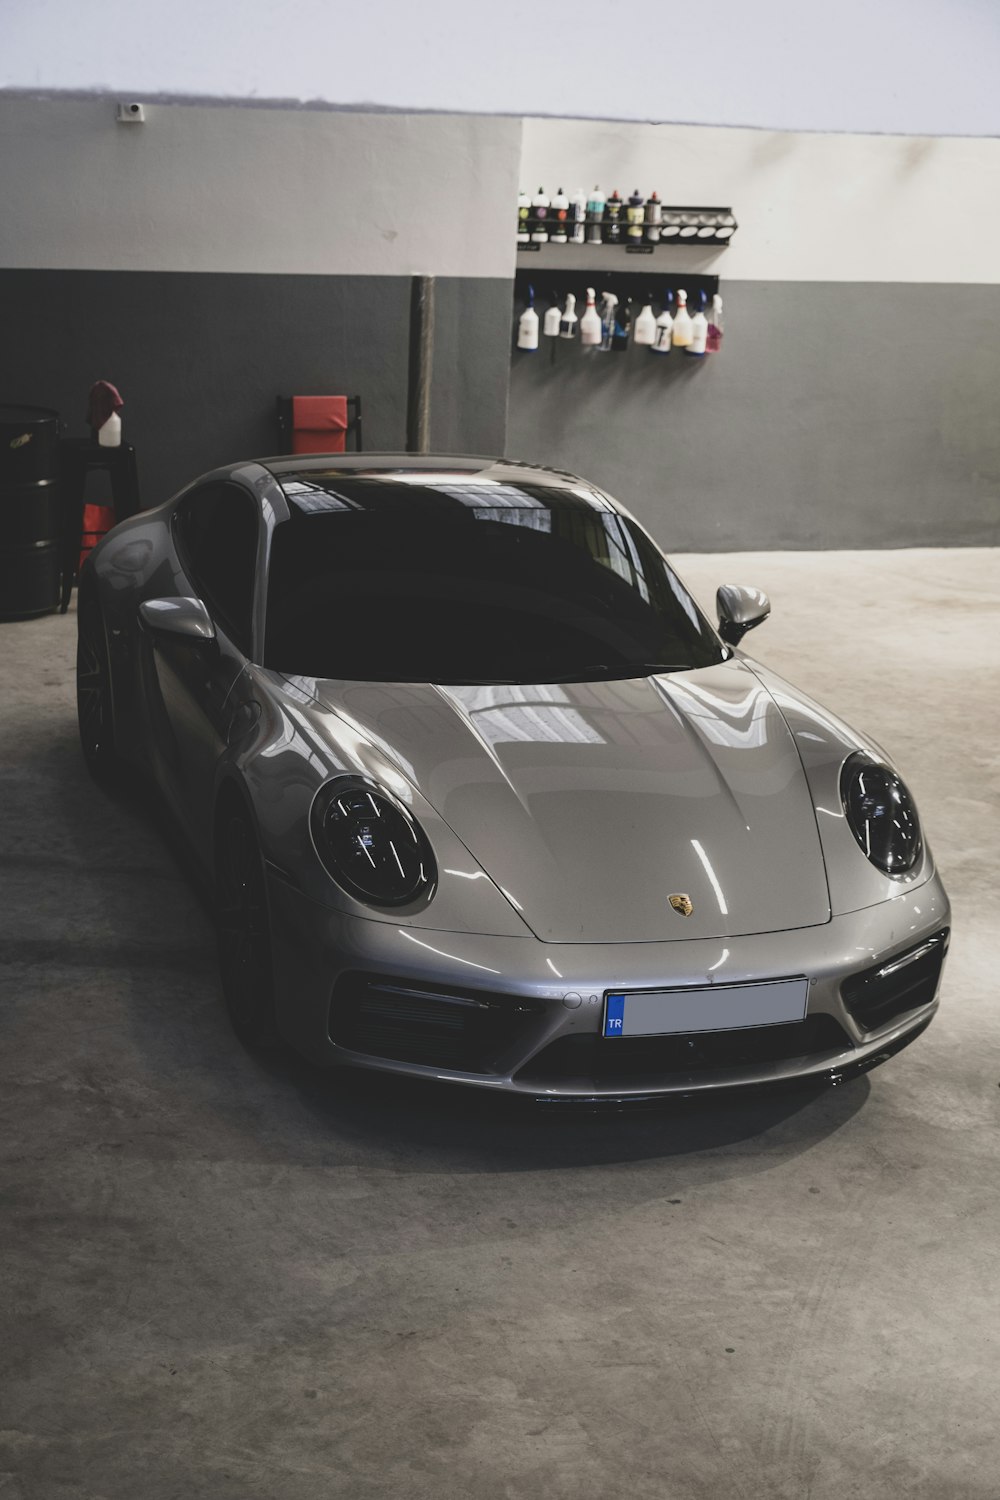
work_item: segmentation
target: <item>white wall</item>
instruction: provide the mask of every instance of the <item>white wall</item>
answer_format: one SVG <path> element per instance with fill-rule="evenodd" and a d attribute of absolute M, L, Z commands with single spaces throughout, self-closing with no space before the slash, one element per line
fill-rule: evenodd
<path fill-rule="evenodd" d="M 338 105 L 745 125 L 787 129 L 970 134 L 1000 134 L 1000 9 L 994 0 L 758 0 L 622 0 L 612 8 L 603 0 L 548 0 L 498 8 L 461 0 L 369 0 L 351 4 L 317 0 L 136 0 L 97 12 L 72 0 L 5 0 L 0 55 L 0 88 L 88 90 L 246 99 L 318 100 Z"/>
<path fill-rule="evenodd" d="M 521 122 L 515 119 L 167 105 L 149 107 L 145 124 L 118 125 L 110 99 L 0 97 L 0 266 L 29 268 L 395 275 L 422 273 L 459 277 L 509 277 L 512 273 Z"/>
<path fill-rule="evenodd" d="M 665 249 L 655 252 L 655 264 L 682 270 L 713 270 L 728 280 L 917 282 L 948 283 L 1000 283 L 1000 140 L 802 134 L 730 129 L 527 119 L 524 123 L 521 181 L 528 190 L 600 186 L 626 196 L 638 185 L 645 194 L 655 188 L 666 203 L 677 205 L 732 205 L 740 226 L 729 248 L 713 255 Z"/>

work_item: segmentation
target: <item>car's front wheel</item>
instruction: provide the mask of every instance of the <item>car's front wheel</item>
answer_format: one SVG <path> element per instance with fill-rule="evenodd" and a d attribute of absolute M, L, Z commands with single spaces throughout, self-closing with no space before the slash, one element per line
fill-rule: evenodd
<path fill-rule="evenodd" d="M 104 622 L 99 604 L 91 597 L 85 597 L 78 602 L 78 634 L 76 676 L 76 687 L 79 731 L 84 759 L 90 773 L 99 784 L 107 786 L 113 782 L 120 767 L 115 745 L 114 709 L 110 665 Z"/>
<path fill-rule="evenodd" d="M 249 814 L 238 806 L 234 796 L 221 808 L 217 824 L 216 853 L 217 924 L 221 973 L 226 1005 L 234 1029 L 245 1045 L 257 1050 L 275 1050 L 280 1044 L 275 1014 L 270 925 L 263 860 Z"/>

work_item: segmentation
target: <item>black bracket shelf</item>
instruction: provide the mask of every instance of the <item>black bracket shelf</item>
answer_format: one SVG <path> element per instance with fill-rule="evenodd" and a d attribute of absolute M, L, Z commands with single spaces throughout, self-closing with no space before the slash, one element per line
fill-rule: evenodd
<path fill-rule="evenodd" d="M 630 296 L 634 304 L 647 300 L 662 306 L 665 291 L 687 290 L 689 309 L 696 310 L 703 291 L 708 302 L 721 288 L 718 274 L 680 270 L 646 260 L 637 262 L 631 258 L 620 269 L 584 270 L 559 269 L 551 266 L 518 265 L 515 275 L 515 301 L 522 305 L 527 303 L 529 285 L 534 289 L 536 309 L 542 312 L 548 300 L 564 300 L 568 291 L 576 296 L 577 308 L 581 310 L 586 301 L 586 287 L 594 287 L 599 302 L 602 291 L 614 292 L 621 302 Z"/>

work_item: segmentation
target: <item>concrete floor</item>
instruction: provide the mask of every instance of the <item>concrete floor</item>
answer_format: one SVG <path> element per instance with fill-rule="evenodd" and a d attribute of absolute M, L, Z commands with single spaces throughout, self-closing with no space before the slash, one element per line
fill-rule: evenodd
<path fill-rule="evenodd" d="M 942 1013 L 922 1040 L 868 1078 L 820 1095 L 708 1103 L 643 1114 L 559 1115 L 354 1075 L 329 1079 L 293 1062 L 265 1069 L 233 1040 L 220 1003 L 209 918 L 144 807 L 105 799 L 89 785 L 78 753 L 72 695 L 73 617 L 0 626 L 2 1109 L 5 1387 L 0 1478 L 2 1500 L 309 1500 L 443 1497 L 698 1500 L 995 1500 L 1000 1492 L 1000 1013 L 996 978 L 1000 963 L 1000 552 L 956 550 L 679 558 L 680 569 L 706 603 L 718 581 L 754 582 L 771 591 L 776 614 L 751 642 L 762 658 L 889 746 L 911 780 L 956 909 Z"/>

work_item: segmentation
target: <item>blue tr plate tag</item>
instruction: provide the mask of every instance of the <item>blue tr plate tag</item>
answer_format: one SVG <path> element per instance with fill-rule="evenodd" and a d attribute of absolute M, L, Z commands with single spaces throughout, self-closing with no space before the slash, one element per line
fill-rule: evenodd
<path fill-rule="evenodd" d="M 623 1031 L 625 995 L 608 995 L 605 1010 L 604 1037 L 622 1037 Z"/>

